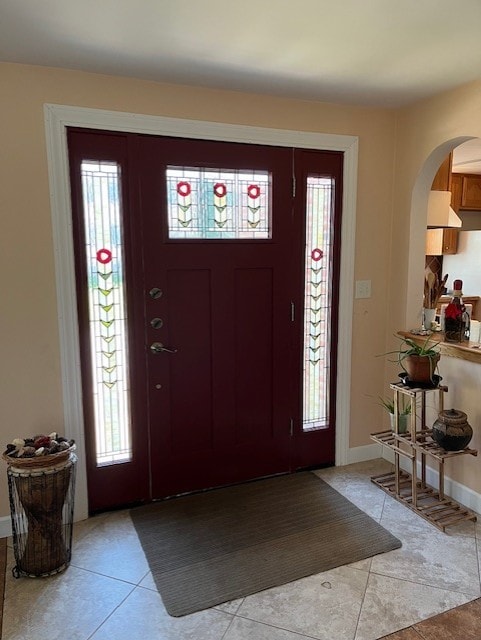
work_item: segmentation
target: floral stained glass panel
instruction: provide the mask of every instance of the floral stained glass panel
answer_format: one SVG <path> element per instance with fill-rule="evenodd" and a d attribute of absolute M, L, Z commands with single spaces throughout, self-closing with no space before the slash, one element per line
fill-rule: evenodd
<path fill-rule="evenodd" d="M 169 238 L 192 239 L 265 239 L 271 237 L 270 193 L 271 187 L 270 173 L 266 172 L 243 170 L 192 168 L 169 166 L 166 171 Z"/>
<path fill-rule="evenodd" d="M 117 164 L 97 161 L 83 161 L 81 167 L 84 215 L 86 261 L 88 276 L 88 298 L 96 447 L 97 466 L 126 462 L 132 459 L 131 440 L 131 423 L 129 401 L 129 377 L 127 353 L 127 317 L 125 299 L 124 270 L 124 255 L 121 220 L 120 179 L 120 168 Z"/>
<path fill-rule="evenodd" d="M 332 231 L 334 180 L 326 177 L 309 176 L 307 180 L 305 271 L 304 346 L 303 377 L 303 430 L 326 429 L 329 425 L 330 332 L 330 320 L 332 306 L 331 291 L 333 248 L 332 243 L 333 235 Z"/>

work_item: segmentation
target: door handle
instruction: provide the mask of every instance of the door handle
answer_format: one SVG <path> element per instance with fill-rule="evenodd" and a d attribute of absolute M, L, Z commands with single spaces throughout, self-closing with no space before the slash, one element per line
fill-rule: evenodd
<path fill-rule="evenodd" d="M 171 349 L 167 348 L 160 342 L 155 342 L 150 345 L 150 349 L 153 354 L 158 354 L 164 352 L 171 353 L 173 354 L 177 352 L 177 349 Z"/>

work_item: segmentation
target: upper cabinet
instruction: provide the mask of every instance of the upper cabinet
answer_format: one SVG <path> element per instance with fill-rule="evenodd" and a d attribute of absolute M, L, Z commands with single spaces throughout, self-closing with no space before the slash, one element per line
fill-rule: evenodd
<path fill-rule="evenodd" d="M 426 239 L 425 254 L 429 256 L 437 256 L 457 253 L 458 239 L 458 229 L 452 228 L 434 228 L 427 230 Z"/>
<path fill-rule="evenodd" d="M 439 168 L 434 178 L 431 188 L 431 190 L 438 191 L 451 191 L 452 162 L 452 152 L 446 158 Z"/>
<path fill-rule="evenodd" d="M 452 228 L 431 228 L 427 229 L 426 238 L 425 254 L 429 256 L 439 256 L 449 254 L 454 254 L 457 252 L 458 236 L 458 229 Z M 431 188 L 432 191 L 453 191 L 452 179 L 455 176 L 451 173 L 452 169 L 452 153 L 450 153 L 440 167 L 434 178 Z M 451 205 L 453 209 L 452 201 L 451 197 Z"/>
<path fill-rule="evenodd" d="M 451 207 L 457 213 L 461 210 L 481 211 L 481 175 L 475 174 L 452 173 L 452 153 L 450 153 L 440 167 L 434 178 L 431 188 L 431 190 L 451 192 Z"/>
<path fill-rule="evenodd" d="M 481 175 L 473 174 L 463 174 L 457 173 L 451 175 L 451 207 L 457 212 L 464 210 L 481 211 Z"/>
<path fill-rule="evenodd" d="M 462 209 L 481 210 L 481 175 L 466 175 L 462 174 L 462 190 L 461 207 Z"/>
<path fill-rule="evenodd" d="M 463 189 L 463 174 L 452 174 L 451 179 L 451 206 L 457 214 L 461 208 Z"/>

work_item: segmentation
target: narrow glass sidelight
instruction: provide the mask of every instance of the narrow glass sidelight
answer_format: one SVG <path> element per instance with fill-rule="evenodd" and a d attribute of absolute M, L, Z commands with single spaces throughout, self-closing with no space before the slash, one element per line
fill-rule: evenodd
<path fill-rule="evenodd" d="M 229 239 L 271 239 L 271 225 L 270 214 L 271 184 L 270 173 L 261 171 L 197 168 L 168 166 L 166 171 L 167 189 L 168 228 L 169 238 L 222 240 Z"/>
<path fill-rule="evenodd" d="M 86 259 L 88 282 L 88 299 L 93 396 L 97 466 L 127 462 L 132 459 L 131 435 L 131 421 L 129 397 L 129 378 L 127 344 L 127 317 L 124 273 L 125 269 L 122 225 L 121 220 L 120 167 L 117 163 L 85 160 L 81 165 Z"/>
<path fill-rule="evenodd" d="M 330 320 L 332 308 L 331 292 L 333 252 L 333 233 L 332 229 L 334 202 L 334 179 L 312 175 L 307 178 L 305 271 L 304 334 L 303 387 L 303 431 L 321 429 L 329 427 L 330 338 Z"/>

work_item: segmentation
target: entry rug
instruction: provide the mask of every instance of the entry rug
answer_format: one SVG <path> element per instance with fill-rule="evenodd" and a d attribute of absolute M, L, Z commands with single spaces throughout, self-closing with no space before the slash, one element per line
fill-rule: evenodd
<path fill-rule="evenodd" d="M 310 472 L 300 472 L 180 497 L 132 509 L 130 513 L 158 589 L 168 613 L 173 616 L 181 616 L 340 566 L 401 547 L 400 541 L 326 483 Z"/>

